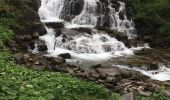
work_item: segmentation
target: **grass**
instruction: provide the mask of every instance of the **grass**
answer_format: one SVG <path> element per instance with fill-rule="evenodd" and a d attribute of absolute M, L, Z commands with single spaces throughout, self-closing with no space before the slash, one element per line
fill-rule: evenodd
<path fill-rule="evenodd" d="M 7 51 L 1 51 L 0 54 L 0 100 L 6 100 L 10 99 L 21 100 L 49 100 L 53 99 L 62 100 L 81 100 L 79 99 L 86 100 L 96 100 L 100 99 L 107 100 L 110 96 L 108 92 L 104 87 L 83 81 L 68 75 L 59 73 L 47 72 L 34 71 L 17 65 L 13 63 L 11 54 Z M 89 99 L 83 99 L 84 96 Z"/>

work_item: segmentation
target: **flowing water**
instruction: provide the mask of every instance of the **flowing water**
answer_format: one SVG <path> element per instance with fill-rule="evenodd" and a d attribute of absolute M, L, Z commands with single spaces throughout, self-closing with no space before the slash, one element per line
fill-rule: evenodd
<path fill-rule="evenodd" d="M 60 23 L 64 23 L 66 29 L 69 29 L 83 27 L 92 29 L 91 34 L 85 32 L 81 32 L 78 34 L 69 37 L 62 34 L 59 36 L 55 36 L 56 32 L 55 29 L 51 29 L 46 26 L 47 31 L 46 35 L 40 37 L 40 39 L 44 40 L 48 47 L 48 56 L 58 57 L 56 56 L 63 53 L 68 53 L 72 55 L 72 60 L 67 62 L 83 62 L 87 63 L 87 61 L 95 62 L 99 62 L 119 56 L 126 56 L 133 55 L 134 48 L 127 48 L 124 43 L 119 41 L 115 38 L 109 36 L 106 32 L 95 29 L 95 27 L 104 27 L 121 32 L 128 36 L 130 38 L 136 37 L 136 32 L 134 23 L 131 17 L 128 18 L 126 10 L 127 5 L 123 2 L 119 1 L 114 2 L 111 0 L 101 1 L 103 0 L 41 0 L 41 6 L 39 10 L 39 15 L 42 22 L 47 23 L 51 22 Z M 119 66 L 121 68 L 130 70 L 139 71 L 153 79 L 165 81 L 163 80 L 170 80 L 170 78 L 167 78 L 167 75 L 170 75 L 170 70 L 165 67 L 160 67 L 159 73 L 154 74 L 154 71 L 148 71 Z"/>

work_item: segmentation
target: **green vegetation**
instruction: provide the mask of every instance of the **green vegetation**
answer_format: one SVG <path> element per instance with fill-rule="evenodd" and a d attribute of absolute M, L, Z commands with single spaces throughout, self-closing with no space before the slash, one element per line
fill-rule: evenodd
<path fill-rule="evenodd" d="M 0 54 L 0 100 L 12 99 L 21 100 L 48 100 L 52 99 L 63 100 L 69 100 L 67 99 L 73 100 L 77 99 L 78 100 L 82 99 L 86 100 L 85 98 L 92 100 L 104 99 L 104 100 L 109 98 L 109 94 L 105 88 L 101 86 L 95 85 L 94 83 L 90 83 L 82 81 L 68 75 L 64 75 L 60 73 L 45 72 L 33 71 L 14 64 L 12 60 L 11 54 L 7 51 L 1 51 Z"/>
<path fill-rule="evenodd" d="M 135 19 L 139 24 L 140 22 L 142 26 L 139 27 L 145 26 L 145 30 L 144 31 L 143 29 L 144 33 L 151 34 L 159 34 L 163 37 L 169 36 L 170 34 L 170 0 L 131 0 L 133 6 L 135 11 Z"/>

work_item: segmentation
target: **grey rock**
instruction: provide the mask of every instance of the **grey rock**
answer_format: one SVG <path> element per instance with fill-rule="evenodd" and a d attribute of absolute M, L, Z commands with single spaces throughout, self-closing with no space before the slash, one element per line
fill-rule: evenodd
<path fill-rule="evenodd" d="M 66 59 L 71 59 L 71 55 L 69 53 L 65 53 L 63 54 L 59 54 L 58 56 L 63 58 Z"/>

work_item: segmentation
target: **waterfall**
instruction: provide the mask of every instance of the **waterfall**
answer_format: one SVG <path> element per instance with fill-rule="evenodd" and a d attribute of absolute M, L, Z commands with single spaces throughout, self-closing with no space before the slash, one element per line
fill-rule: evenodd
<path fill-rule="evenodd" d="M 115 4 L 110 0 L 103 1 L 99 0 L 55 0 L 42 0 L 42 3 L 39 12 L 39 14 L 42 20 L 49 21 L 57 21 L 62 20 L 67 21 L 67 25 L 87 26 L 100 27 L 104 27 L 116 30 L 125 34 L 130 37 L 133 36 L 137 35 L 136 34 L 135 26 L 133 21 L 132 18 L 127 19 L 126 7 L 125 3 L 120 1 L 115 2 Z"/>
<path fill-rule="evenodd" d="M 134 33 L 134 29 L 135 31 L 134 25 L 132 20 L 128 20 L 126 13 L 126 7 L 124 2 L 122 2 L 118 1 L 114 2 L 110 0 L 103 1 L 101 0 L 42 0 L 41 2 L 41 6 L 39 9 L 39 15 L 41 19 L 42 22 L 47 23 L 53 22 L 57 23 L 61 22 L 65 24 L 65 28 L 70 31 L 73 30 L 69 28 L 83 27 L 86 28 L 92 27 L 90 28 L 92 29 L 91 34 L 82 31 L 77 34 L 72 35 L 66 34 L 62 34 L 56 37 L 55 34 L 57 34 L 55 30 L 56 29 L 50 29 L 50 28 L 46 26 L 47 32 L 49 33 L 39 38 L 41 39 L 45 41 L 46 41 L 48 48 L 48 53 L 52 55 L 58 55 L 59 53 L 63 53 L 67 52 L 73 55 L 77 55 L 79 56 L 75 58 L 78 58 L 83 55 L 93 55 L 92 58 L 97 55 L 106 55 L 109 57 L 113 56 L 129 55 L 133 54 L 132 50 L 128 49 L 124 44 L 113 37 L 111 37 L 105 32 L 94 29 L 94 27 L 104 27 L 108 28 L 112 30 L 113 29 L 117 31 L 122 32 L 128 36 L 136 34 Z"/>
<path fill-rule="evenodd" d="M 49 56 L 56 57 L 60 54 L 65 53 L 69 53 L 72 58 L 70 59 L 66 59 L 67 63 L 73 63 L 77 65 L 80 62 L 85 64 L 85 66 L 91 65 L 89 63 L 90 61 L 93 65 L 97 62 L 102 62 L 106 60 L 107 61 L 113 57 L 132 55 L 134 50 L 139 48 L 127 48 L 124 43 L 119 41 L 115 38 L 110 36 L 104 31 L 100 31 L 97 29 L 103 28 L 116 31 L 123 33 L 130 38 L 136 37 L 136 31 L 134 23 L 132 19 L 130 7 L 129 8 L 123 0 L 41 0 L 41 6 L 39 9 L 39 15 L 42 22 L 46 25 L 46 23 L 60 23 L 64 24 L 64 28 L 58 29 L 61 31 L 55 31 L 59 28 L 51 28 L 46 26 L 47 32 L 45 35 L 40 37 L 41 40 L 44 40 L 47 45 L 48 49 L 47 54 Z M 138 71 L 154 79 L 163 81 L 166 80 L 170 80 L 168 76 L 170 71 L 169 69 L 164 66 L 160 67 L 160 69 L 153 71 L 146 71 L 142 69 L 135 68 L 131 68 L 125 65 L 116 65 L 117 67 L 129 70 Z M 38 52 L 36 48 L 32 51 Z M 91 30 L 88 33 L 87 30 Z M 56 34 L 60 34 L 57 37 Z M 37 48 L 36 43 L 35 42 L 35 46 Z"/>
<path fill-rule="evenodd" d="M 96 11 L 97 7 L 97 2 L 99 2 L 99 0 L 84 0 L 84 6 L 82 11 L 80 15 L 76 16 L 72 21 L 72 24 L 85 25 L 94 25 L 95 26 L 97 22 L 97 18 L 98 20 Z"/>
<path fill-rule="evenodd" d="M 50 21 L 55 22 L 60 20 L 59 17 L 61 13 L 64 6 L 64 1 L 66 0 L 42 0 L 41 3 L 41 7 L 39 9 L 39 15 L 42 21 Z"/>

